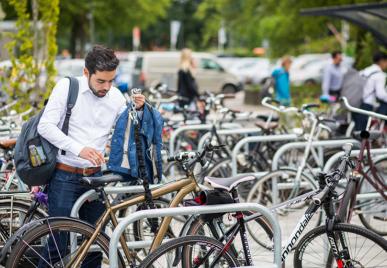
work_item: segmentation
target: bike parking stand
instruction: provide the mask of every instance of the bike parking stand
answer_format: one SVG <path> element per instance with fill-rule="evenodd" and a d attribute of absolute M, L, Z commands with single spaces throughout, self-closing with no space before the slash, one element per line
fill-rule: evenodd
<path fill-rule="evenodd" d="M 113 268 L 118 268 L 118 251 L 119 239 L 127 227 L 134 222 L 145 218 L 190 215 L 197 215 L 217 213 L 222 212 L 227 213 L 241 211 L 253 211 L 261 214 L 266 218 L 273 229 L 274 255 L 274 263 L 277 267 L 281 267 L 281 230 L 278 222 L 270 209 L 258 204 L 252 203 L 237 203 L 239 204 L 216 205 L 192 207 L 182 207 L 144 210 L 135 212 L 122 220 L 115 229 L 111 237 L 109 247 L 109 265 Z"/>

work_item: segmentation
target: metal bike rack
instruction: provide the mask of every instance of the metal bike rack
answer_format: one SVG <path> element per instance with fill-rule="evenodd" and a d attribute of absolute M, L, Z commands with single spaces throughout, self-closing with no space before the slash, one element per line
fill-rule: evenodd
<path fill-rule="evenodd" d="M 170 156 L 172 156 L 175 154 L 175 150 L 174 145 L 176 140 L 178 136 L 187 131 L 196 130 L 210 130 L 213 126 L 213 124 L 199 124 L 195 125 L 188 125 L 180 127 L 173 131 L 170 139 L 169 150 Z M 223 128 L 230 128 L 241 127 L 241 125 L 240 124 L 232 123 L 222 123 L 221 126 Z"/>
<path fill-rule="evenodd" d="M 279 148 L 275 154 L 273 158 L 272 166 L 272 170 L 278 170 L 278 163 L 280 158 L 287 150 L 299 148 L 303 148 L 307 146 L 308 146 L 308 142 L 293 142 L 284 145 Z M 360 142 L 356 140 L 352 139 L 345 139 L 341 140 L 332 140 L 314 141 L 309 145 L 313 148 L 318 147 L 336 147 L 341 146 L 346 143 L 351 143 L 360 145 Z M 272 186 L 273 204 L 277 204 L 278 202 L 278 188 L 277 179 L 273 177 Z M 301 173 L 300 168 L 298 168 L 297 172 L 297 176 Z"/>
<path fill-rule="evenodd" d="M 226 129 L 217 131 L 217 133 L 219 136 L 223 136 L 239 134 L 243 134 L 260 133 L 262 132 L 262 129 L 258 128 L 245 128 L 247 129 L 241 128 L 243 129 Z M 207 133 L 203 135 L 199 141 L 198 148 L 198 150 L 201 150 L 204 146 L 205 142 L 211 137 L 211 132 L 207 132 Z"/>
<path fill-rule="evenodd" d="M 109 247 L 109 267 L 116 268 L 118 267 L 118 247 L 120 238 L 127 226 L 138 220 L 146 218 L 171 216 L 194 215 L 207 214 L 223 212 L 227 213 L 241 211 L 253 211 L 262 214 L 269 222 L 273 229 L 274 255 L 274 262 L 277 267 L 281 267 L 281 230 L 279 224 L 270 209 L 258 204 L 252 203 L 240 203 L 236 204 L 217 205 L 190 207 L 167 208 L 161 209 L 144 210 L 133 213 L 121 221 L 115 229 L 111 237 Z"/>
<path fill-rule="evenodd" d="M 295 140 L 299 137 L 295 134 L 282 134 L 280 135 L 268 135 L 264 136 L 248 137 L 241 140 L 237 143 L 233 149 L 232 154 L 231 169 L 232 167 L 232 176 L 236 176 L 237 174 L 237 156 L 239 152 L 243 145 L 250 143 L 266 142 L 273 141 L 280 141 Z M 256 173 L 256 175 L 262 175 L 267 173 L 265 172 L 259 172 L 261 173 Z"/>
<path fill-rule="evenodd" d="M 325 165 L 323 169 L 323 172 L 327 172 L 331 171 L 333 166 L 344 154 L 344 152 L 338 152 L 329 158 Z M 379 149 L 371 149 L 370 151 L 372 155 L 387 155 L 387 148 L 383 148 Z M 351 152 L 351 156 L 355 156 L 359 155 L 360 151 L 361 150 L 352 150 Z M 364 153 L 366 153 L 366 150 L 364 150 Z"/>
<path fill-rule="evenodd" d="M 273 158 L 272 166 L 272 170 L 276 170 L 279 168 L 278 165 L 279 160 L 282 155 L 288 150 L 293 149 L 302 148 L 306 147 L 306 146 L 308 142 L 293 142 L 284 145 L 279 148 L 275 154 Z M 353 139 L 343 139 L 341 140 L 331 140 L 313 141 L 311 145 L 313 147 L 339 147 L 346 143 L 351 143 L 360 145 L 360 141 Z"/>
<path fill-rule="evenodd" d="M 98 198 L 98 196 L 95 190 L 91 189 L 83 194 L 77 199 L 72 208 L 71 212 L 70 217 L 78 217 L 80 208 L 81 208 L 83 204 L 87 201 L 92 201 Z M 143 193 L 145 188 L 141 185 L 134 185 L 132 186 L 124 186 L 116 187 L 118 186 L 109 187 L 105 187 L 104 189 L 107 194 L 112 194 L 129 193 L 127 194 Z M 150 189 L 152 189 L 161 186 L 159 185 L 150 185 Z"/>

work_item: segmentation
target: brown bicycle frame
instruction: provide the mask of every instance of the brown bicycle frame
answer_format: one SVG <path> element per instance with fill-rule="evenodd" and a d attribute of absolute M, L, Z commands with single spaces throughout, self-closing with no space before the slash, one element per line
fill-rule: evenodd
<path fill-rule="evenodd" d="M 95 230 L 90 239 L 83 242 L 80 246 L 80 250 L 75 254 L 74 258 L 69 262 L 67 267 L 79 267 L 81 262 L 86 255 L 88 250 L 99 234 L 101 233 L 103 226 L 111 220 L 114 228 L 118 225 L 118 221 L 116 217 L 116 212 L 134 205 L 140 204 L 145 202 L 145 195 L 140 195 L 136 196 L 119 204 L 112 206 L 109 201 L 105 192 L 101 190 L 105 204 L 106 209 L 102 216 L 97 221 Z M 181 203 L 185 196 L 192 192 L 198 192 L 200 189 L 196 181 L 192 172 L 191 171 L 188 177 L 174 182 L 168 183 L 151 191 L 154 199 L 158 198 L 173 192 L 177 192 L 176 196 L 170 201 L 169 207 L 176 207 Z M 161 244 L 162 241 L 167 232 L 170 223 L 173 217 L 164 217 L 151 246 L 150 251 L 152 251 Z M 126 240 L 124 234 L 120 238 L 120 243 L 123 249 L 125 256 L 128 261 L 132 260 L 132 255 L 126 243 Z"/>

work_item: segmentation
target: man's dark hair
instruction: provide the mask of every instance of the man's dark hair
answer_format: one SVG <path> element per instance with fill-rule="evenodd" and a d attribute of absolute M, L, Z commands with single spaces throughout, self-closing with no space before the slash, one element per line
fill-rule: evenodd
<path fill-rule="evenodd" d="M 333 59 L 336 58 L 337 55 L 342 54 L 342 52 L 337 50 L 335 52 L 334 50 L 331 54 L 331 56 Z"/>
<path fill-rule="evenodd" d="M 387 60 L 387 54 L 383 52 L 376 52 L 373 56 L 373 61 L 374 63 L 378 63 L 382 60 Z"/>
<path fill-rule="evenodd" d="M 101 45 L 97 45 L 93 47 L 93 48 L 87 55 L 85 59 L 85 66 L 88 70 L 90 74 L 91 75 L 96 73 L 96 71 L 114 71 L 117 67 L 119 63 L 119 61 L 114 52 L 112 49 L 105 47 Z"/>

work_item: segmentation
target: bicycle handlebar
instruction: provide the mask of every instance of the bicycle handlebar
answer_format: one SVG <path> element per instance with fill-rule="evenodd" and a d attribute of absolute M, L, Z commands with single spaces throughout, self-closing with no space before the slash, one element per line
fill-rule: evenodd
<path fill-rule="evenodd" d="M 220 150 L 222 148 L 226 146 L 224 145 L 215 145 L 207 144 L 201 151 L 195 152 L 185 152 L 179 153 L 176 155 L 168 158 L 167 161 L 170 162 L 183 162 L 192 159 L 187 165 L 190 169 L 195 163 L 200 162 L 203 166 L 204 164 L 202 160 L 207 152 L 211 152 L 216 150 Z"/>
<path fill-rule="evenodd" d="M 17 104 L 17 100 L 15 100 L 10 103 L 0 108 L 0 112 L 4 111 L 8 109 Z"/>
<path fill-rule="evenodd" d="M 383 120 L 387 120 L 387 116 L 385 115 L 380 114 L 370 111 L 368 111 L 351 106 L 348 101 L 346 97 L 341 97 L 340 99 L 344 104 L 344 105 L 349 111 L 357 113 L 366 115 Z"/>
<path fill-rule="evenodd" d="M 310 104 L 306 104 L 302 105 L 302 110 L 309 110 L 311 108 L 318 108 L 321 106 L 318 104 L 312 103 Z"/>
<path fill-rule="evenodd" d="M 299 109 L 295 107 L 286 107 L 281 105 L 280 104 L 278 101 L 274 100 L 269 97 L 265 97 L 262 101 L 261 104 L 266 107 L 276 111 L 280 113 L 298 112 L 299 112 Z M 271 104 L 273 102 L 280 105 L 280 106 L 275 106 Z"/>

